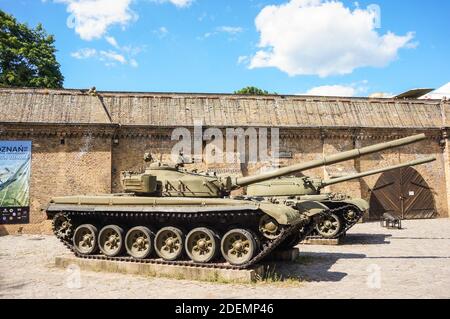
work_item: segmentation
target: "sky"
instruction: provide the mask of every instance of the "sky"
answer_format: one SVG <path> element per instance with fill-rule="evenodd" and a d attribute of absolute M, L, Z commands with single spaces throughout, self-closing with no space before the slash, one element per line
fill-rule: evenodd
<path fill-rule="evenodd" d="M 374 93 L 397 94 L 415 88 L 439 88 L 450 81 L 450 0 L 372 0 L 368 1 L 322 0 L 0 0 L 0 8 L 30 26 L 42 23 L 45 29 L 56 38 L 57 57 L 65 78 L 64 87 L 82 89 L 94 86 L 99 90 L 117 91 L 230 93 L 246 86 L 254 86 L 280 94 L 300 94 L 354 96 L 366 96 Z"/>

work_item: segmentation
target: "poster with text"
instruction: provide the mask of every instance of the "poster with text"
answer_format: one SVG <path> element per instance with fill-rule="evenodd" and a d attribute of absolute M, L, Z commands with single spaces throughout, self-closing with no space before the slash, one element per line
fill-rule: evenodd
<path fill-rule="evenodd" d="M 29 212 L 30 200 L 29 196 L 31 161 L 31 141 L 8 141 L 0 140 L 0 224 L 25 224 L 29 223 Z"/>

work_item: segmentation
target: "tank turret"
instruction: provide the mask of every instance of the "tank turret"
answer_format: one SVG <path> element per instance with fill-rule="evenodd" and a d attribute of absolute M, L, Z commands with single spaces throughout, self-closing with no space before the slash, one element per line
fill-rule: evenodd
<path fill-rule="evenodd" d="M 281 178 L 267 181 L 251 185 L 247 187 L 247 196 L 260 196 L 264 197 L 269 196 L 288 196 L 311 195 L 315 195 L 320 194 L 322 189 L 328 186 L 353 180 L 368 176 L 379 174 L 388 171 L 411 166 L 415 166 L 431 162 L 437 159 L 434 157 L 426 157 L 426 158 L 400 164 L 379 169 L 368 171 L 357 174 L 353 174 L 337 178 L 327 179 L 314 178 L 306 176 L 302 177 L 297 177 Z"/>

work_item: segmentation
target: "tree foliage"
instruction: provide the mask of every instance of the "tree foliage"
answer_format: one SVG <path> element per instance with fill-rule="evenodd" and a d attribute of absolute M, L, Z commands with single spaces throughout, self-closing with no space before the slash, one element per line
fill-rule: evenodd
<path fill-rule="evenodd" d="M 234 94 L 241 95 L 269 95 L 269 92 L 265 90 L 263 90 L 253 86 L 250 86 L 246 87 L 234 92 Z"/>
<path fill-rule="evenodd" d="M 34 29 L 29 27 L 25 24 L 20 23 L 12 16 L 0 10 L 0 86 L 7 87 L 35 87 L 58 88 L 62 88 L 64 78 L 60 71 L 60 65 L 57 61 L 55 55 L 54 37 L 46 33 L 41 24 L 38 24 Z"/>

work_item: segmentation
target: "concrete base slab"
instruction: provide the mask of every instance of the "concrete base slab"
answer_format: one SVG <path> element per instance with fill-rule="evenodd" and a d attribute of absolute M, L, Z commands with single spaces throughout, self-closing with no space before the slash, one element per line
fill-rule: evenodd
<path fill-rule="evenodd" d="M 66 268 L 71 265 L 77 265 L 81 270 L 101 272 L 108 272 L 156 277 L 164 277 L 178 279 L 205 281 L 235 283 L 249 283 L 254 282 L 263 276 L 264 270 L 264 266 L 257 266 L 251 269 L 243 270 L 218 269 L 187 266 L 128 262 L 88 259 L 72 257 L 55 257 L 55 265 L 60 268 Z"/>
<path fill-rule="evenodd" d="M 275 261 L 292 262 L 296 260 L 299 256 L 299 249 L 297 248 L 292 248 L 292 249 L 280 251 L 275 251 L 266 259 L 269 261 Z"/>
<path fill-rule="evenodd" d="M 309 237 L 302 241 L 301 244 L 306 245 L 327 245 L 329 246 L 334 245 L 338 245 L 342 244 L 343 240 L 343 237 L 340 237 L 336 239 L 327 239 L 323 238 Z"/>

